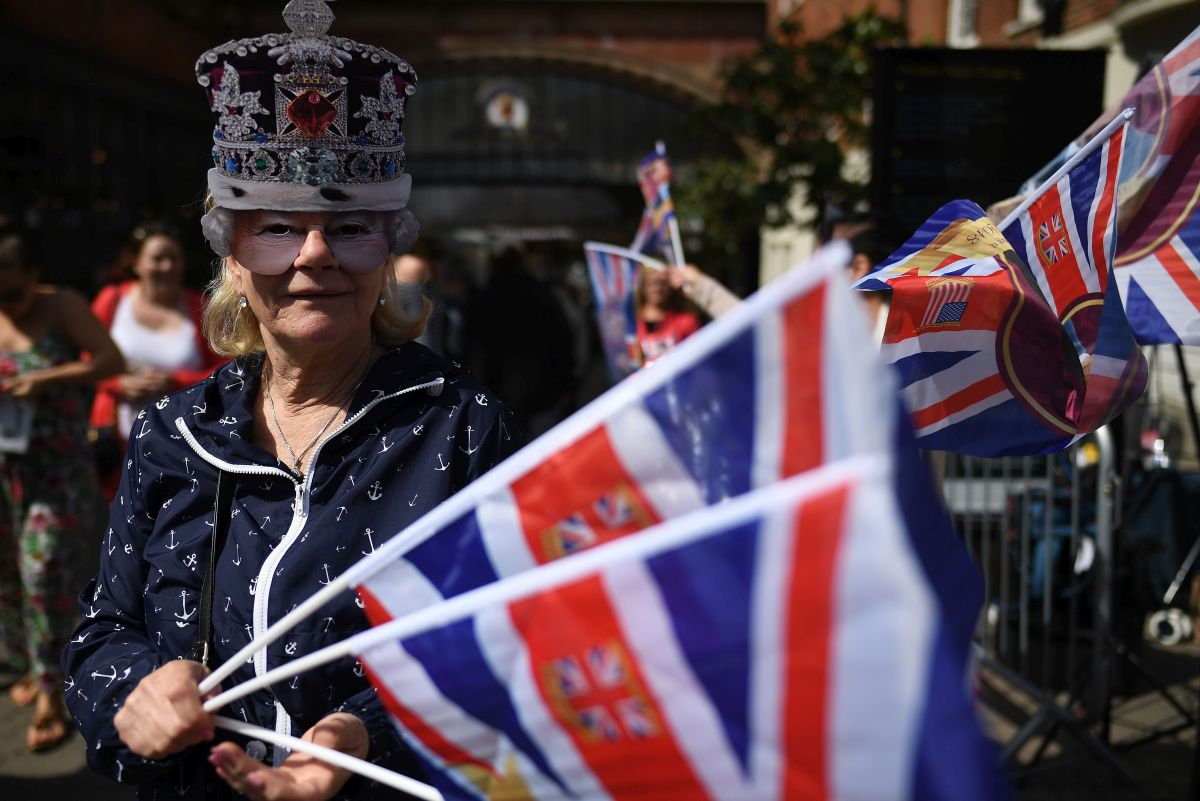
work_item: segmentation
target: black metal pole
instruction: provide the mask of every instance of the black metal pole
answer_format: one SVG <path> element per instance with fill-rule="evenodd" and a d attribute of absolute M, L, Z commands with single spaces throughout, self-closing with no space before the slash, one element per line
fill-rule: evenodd
<path fill-rule="evenodd" d="M 1177 343 L 1173 345 L 1176 356 L 1189 421 L 1192 433 L 1197 459 L 1200 459 L 1200 422 L 1198 422 L 1197 410 L 1193 393 L 1193 386 L 1187 368 L 1182 345 Z"/>
<path fill-rule="evenodd" d="M 1196 456 L 1200 460 L 1200 424 L 1198 420 L 1192 384 L 1187 368 L 1182 345 L 1174 343 L 1174 348 L 1190 425 L 1196 450 Z M 1198 724 L 1196 734 L 1189 786 L 1187 798 L 1191 801 L 1200 798 L 1200 724 Z"/>

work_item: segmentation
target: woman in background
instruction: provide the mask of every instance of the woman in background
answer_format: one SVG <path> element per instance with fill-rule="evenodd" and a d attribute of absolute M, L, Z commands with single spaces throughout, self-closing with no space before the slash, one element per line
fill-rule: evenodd
<path fill-rule="evenodd" d="M 700 322 L 697 316 L 686 308 L 688 303 L 681 293 L 672 287 L 666 270 L 644 269 L 638 294 L 637 337 L 642 353 L 644 364 L 649 364 L 699 329 Z"/>
<path fill-rule="evenodd" d="M 0 628 L 11 660 L 25 676 L 10 688 L 10 696 L 17 705 L 35 705 L 26 736 L 27 748 L 36 751 L 52 747 L 68 737 L 58 657 L 77 619 L 72 602 L 80 582 L 78 567 L 85 540 L 89 548 L 104 511 L 91 462 L 78 456 L 86 449 L 88 392 L 92 384 L 123 369 L 119 350 L 78 293 L 41 284 L 22 238 L 12 234 L 0 236 Z M 91 354 L 90 360 L 80 360 L 83 350 Z"/>
<path fill-rule="evenodd" d="M 107 498 L 113 498 L 120 475 L 119 462 L 126 446 L 125 438 L 139 410 L 148 403 L 203 379 L 224 361 L 210 349 L 201 332 L 203 301 L 202 294 L 184 286 L 183 250 L 173 231 L 159 223 L 146 223 L 134 229 L 127 250 L 132 279 L 104 287 L 91 306 L 95 315 L 106 327 L 126 360 L 126 371 L 98 384 L 90 421 L 94 438 L 101 483 Z"/>

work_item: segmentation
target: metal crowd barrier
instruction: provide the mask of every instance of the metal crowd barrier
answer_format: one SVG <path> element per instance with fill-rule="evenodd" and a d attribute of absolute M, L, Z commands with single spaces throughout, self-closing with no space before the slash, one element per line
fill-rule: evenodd
<path fill-rule="evenodd" d="M 1065 733 L 1127 784 L 1135 784 L 1110 741 L 1114 662 L 1123 659 L 1160 691 L 1184 721 L 1173 729 L 1146 735 L 1146 741 L 1196 724 L 1193 716 L 1162 687 L 1113 633 L 1114 563 L 1114 531 L 1119 524 L 1120 492 L 1113 439 L 1103 428 L 1084 443 L 1050 456 L 991 459 L 946 454 L 942 490 L 956 527 L 986 577 L 985 607 L 977 628 L 975 648 L 984 681 L 990 674 L 1033 701 L 1036 710 L 1002 746 L 1002 759 L 1014 775 L 1033 770 L 1052 740 Z M 1034 741 L 1033 756 L 1018 765 L 1018 752 Z"/>

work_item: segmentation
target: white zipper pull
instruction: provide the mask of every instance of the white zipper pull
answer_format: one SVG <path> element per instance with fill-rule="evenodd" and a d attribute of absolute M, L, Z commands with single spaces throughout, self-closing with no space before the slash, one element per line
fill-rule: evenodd
<path fill-rule="evenodd" d="M 303 507 L 304 482 L 297 482 L 295 485 L 295 496 L 293 506 L 294 515 L 301 515 Z"/>

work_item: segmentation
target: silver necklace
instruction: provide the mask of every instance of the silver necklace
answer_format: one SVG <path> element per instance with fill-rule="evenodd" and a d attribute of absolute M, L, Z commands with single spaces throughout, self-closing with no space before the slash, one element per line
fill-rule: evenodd
<path fill-rule="evenodd" d="M 264 382 L 264 391 L 275 427 L 292 460 L 294 470 L 300 477 L 304 475 L 301 465 L 302 458 L 319 440 L 332 423 L 343 410 L 342 405 L 338 406 L 316 434 L 298 454 L 293 448 L 283 431 L 279 421 L 269 387 L 270 381 Z"/>

